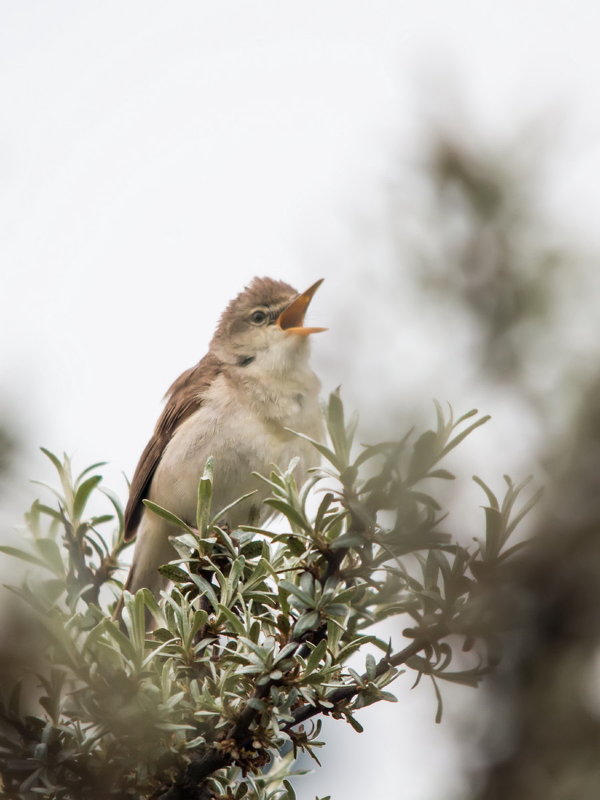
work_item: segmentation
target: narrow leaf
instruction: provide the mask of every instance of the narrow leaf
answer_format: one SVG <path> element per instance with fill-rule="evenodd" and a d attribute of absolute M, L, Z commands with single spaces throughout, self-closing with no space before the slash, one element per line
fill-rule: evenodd
<path fill-rule="evenodd" d="M 95 475 L 84 481 L 75 493 L 73 508 L 73 514 L 75 519 L 80 519 L 81 515 L 90 496 L 93 491 L 102 480 L 102 476 L 98 475 Z"/>
<path fill-rule="evenodd" d="M 195 533 L 193 529 L 177 516 L 171 512 L 167 510 L 147 499 L 143 499 L 143 504 L 151 511 L 161 517 L 175 526 L 193 534 Z"/>

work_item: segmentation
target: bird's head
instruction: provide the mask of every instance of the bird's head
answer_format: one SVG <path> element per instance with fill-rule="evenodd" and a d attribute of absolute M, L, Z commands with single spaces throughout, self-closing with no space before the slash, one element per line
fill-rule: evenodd
<path fill-rule="evenodd" d="M 304 317 L 311 300 L 323 280 L 318 281 L 304 292 L 300 294 L 287 283 L 267 278 L 254 278 L 248 287 L 231 301 L 221 318 L 211 344 L 211 349 L 224 363 L 254 372 L 255 370 L 284 371 L 308 355 L 308 335 L 327 329 L 304 326 Z"/>

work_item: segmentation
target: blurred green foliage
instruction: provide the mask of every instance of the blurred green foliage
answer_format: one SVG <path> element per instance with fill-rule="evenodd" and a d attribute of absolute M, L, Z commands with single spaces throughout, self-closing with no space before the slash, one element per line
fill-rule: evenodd
<path fill-rule="evenodd" d="M 524 163 L 517 149 L 502 153 L 478 150 L 455 138 L 441 136 L 431 141 L 427 174 L 433 188 L 432 215 L 435 220 L 437 258 L 420 258 L 417 276 L 426 292 L 439 294 L 444 303 L 453 303 L 460 314 L 470 316 L 478 336 L 482 365 L 490 376 L 511 380 L 523 380 L 530 353 L 522 341 L 523 336 L 539 334 L 540 326 L 552 325 L 559 288 L 558 276 L 564 264 L 565 253 L 544 226 L 542 215 L 537 213 L 535 193 L 538 186 L 532 161 Z"/>

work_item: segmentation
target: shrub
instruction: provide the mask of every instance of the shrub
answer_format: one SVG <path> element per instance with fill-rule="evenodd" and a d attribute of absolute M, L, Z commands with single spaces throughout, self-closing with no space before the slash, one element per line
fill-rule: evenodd
<path fill-rule="evenodd" d="M 536 498 L 514 512 L 521 489 L 509 480 L 502 503 L 479 478 L 487 500 L 484 533 L 470 548 L 444 529 L 445 516 L 433 490 L 454 476 L 439 464 L 462 440 L 488 419 L 472 411 L 455 420 L 436 403 L 436 428 L 354 451 L 355 422 L 346 423 L 339 394 L 333 393 L 326 412 L 329 445 L 314 442 L 325 463 L 300 490 L 290 468 L 262 477 L 272 493 L 266 503 L 278 515 L 272 529 L 246 526 L 230 531 L 226 511 L 211 516 L 212 465 L 209 461 L 199 482 L 196 528 L 176 519 L 169 511 L 146 502 L 148 511 L 175 520 L 182 532 L 175 541 L 181 558 L 161 568 L 173 587 L 158 600 L 147 589 L 126 597 L 122 621 L 113 620 L 117 568 L 123 549 L 121 505 L 102 485 L 97 463 L 73 480 L 70 462 L 45 451 L 57 470 L 61 486 L 50 505 L 36 501 L 28 514 L 28 549 L 1 548 L 4 553 L 27 561 L 34 569 L 21 585 L 9 587 L 16 597 L 10 608 L 12 632 L 5 649 L 0 712 L 0 772 L 5 798 L 160 798 L 164 800 L 211 797 L 292 800 L 294 792 L 289 780 L 296 754 L 302 750 L 317 759 L 321 715 L 329 715 L 362 730 L 355 713 L 371 703 L 395 700 L 387 687 L 403 670 L 430 679 L 442 712 L 441 680 L 476 686 L 499 657 L 498 634 L 486 596 L 486 585 L 501 580 L 504 564 L 522 545 L 508 543 L 517 525 Z M 101 492 L 112 506 L 110 514 L 86 517 L 89 499 Z M 401 645 L 381 638 L 379 622 L 396 617 Z M 110 548 L 103 532 L 116 524 Z M 153 631 L 147 632 L 146 616 L 153 618 Z"/>

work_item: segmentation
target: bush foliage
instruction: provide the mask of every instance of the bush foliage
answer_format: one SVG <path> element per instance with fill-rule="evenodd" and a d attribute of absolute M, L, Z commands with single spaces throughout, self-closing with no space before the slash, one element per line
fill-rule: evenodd
<path fill-rule="evenodd" d="M 296 487 L 292 465 L 262 478 L 272 492 L 266 502 L 276 516 L 269 528 L 228 528 L 227 509 L 211 515 L 212 469 L 210 459 L 199 482 L 196 528 L 147 501 L 147 511 L 176 521 L 182 532 L 175 542 L 181 558 L 161 568 L 173 583 L 159 600 L 146 589 L 126 597 L 122 620 L 111 617 L 120 588 L 118 566 L 124 548 L 121 505 L 113 494 L 101 486 L 100 464 L 94 464 L 73 480 L 69 458 L 60 459 L 46 451 L 61 481 L 51 505 L 36 501 L 27 516 L 29 542 L 20 549 L 2 547 L 3 553 L 25 560 L 32 568 L 21 585 L 9 587 L 14 597 L 8 612 L 12 632 L 3 645 L 0 715 L 0 775 L 3 797 L 25 800 L 42 797 L 68 800 L 110 798 L 294 800 L 290 782 L 295 756 L 302 750 L 317 759 L 321 715 L 329 715 L 362 730 L 355 713 L 371 703 L 395 699 L 387 687 L 404 670 L 432 682 L 441 716 L 443 680 L 476 686 L 499 658 L 499 635 L 485 587 L 502 580 L 504 565 L 521 547 L 509 538 L 536 498 L 515 509 L 521 487 L 509 481 L 502 502 L 477 478 L 486 498 L 483 535 L 469 546 L 447 531 L 445 516 L 435 488 L 454 477 L 441 463 L 465 438 L 488 419 L 472 411 L 455 420 L 436 403 L 436 428 L 397 441 L 356 448 L 353 443 L 356 421 L 346 423 L 339 393 L 331 394 L 326 415 L 329 444 L 314 443 L 324 460 L 304 488 Z M 112 513 L 87 517 L 91 499 L 102 492 Z M 394 617 L 397 636 L 384 640 L 379 623 Z"/>

